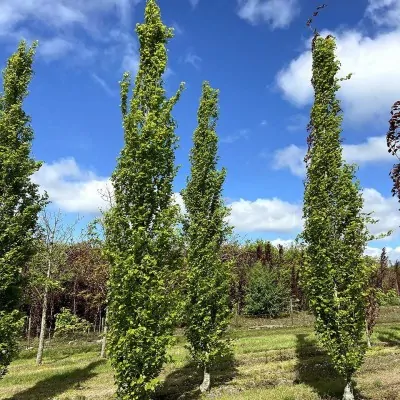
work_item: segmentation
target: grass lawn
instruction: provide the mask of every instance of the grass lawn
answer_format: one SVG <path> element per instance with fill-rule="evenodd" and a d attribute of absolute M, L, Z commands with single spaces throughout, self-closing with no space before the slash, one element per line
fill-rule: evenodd
<path fill-rule="evenodd" d="M 223 360 L 212 373 L 212 391 L 203 398 L 224 400 L 233 399 L 252 400 L 261 399 L 292 400 L 339 399 L 344 386 L 332 369 L 326 356 L 317 348 L 312 329 L 309 325 L 309 318 L 296 318 L 292 327 L 289 319 L 271 321 L 248 319 L 237 320 L 230 333 L 233 340 L 234 358 Z M 114 393 L 113 376 L 109 362 L 99 359 L 100 344 L 93 341 L 71 343 L 52 341 L 45 351 L 43 365 L 37 368 L 35 364 L 35 350 L 22 350 L 19 358 L 12 363 L 8 373 L 0 383 L 0 399 L 15 400 L 36 400 L 57 399 L 70 400 L 111 399 Z M 400 400 L 400 309 L 388 308 L 384 312 L 373 336 L 374 347 L 368 351 L 363 367 L 356 377 L 358 398 L 372 400 Z M 183 337 L 178 331 L 176 343 L 170 351 L 174 361 L 166 366 L 161 376 L 163 382 L 154 398 L 159 400 L 188 399 L 202 399 L 197 389 L 202 379 L 201 374 L 188 360 Z"/>

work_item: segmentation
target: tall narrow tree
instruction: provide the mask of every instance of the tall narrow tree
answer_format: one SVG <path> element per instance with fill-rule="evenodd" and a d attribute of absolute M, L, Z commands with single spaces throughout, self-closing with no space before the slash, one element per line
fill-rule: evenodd
<path fill-rule="evenodd" d="M 23 102 L 28 93 L 28 86 L 31 80 L 33 73 L 32 65 L 37 43 L 28 48 L 25 41 L 21 41 L 17 50 L 9 59 L 3 74 L 3 92 L 0 96 L 0 377 L 4 375 L 11 360 L 17 350 L 16 339 L 20 331 L 21 317 L 18 311 L 21 285 L 21 272 L 34 253 L 33 239 L 37 224 L 37 215 L 46 204 L 46 196 L 39 195 L 38 186 L 31 181 L 31 175 L 40 169 L 41 163 L 31 158 L 30 154 L 33 137 L 33 131 L 30 125 L 30 118 L 23 109 Z"/>
<path fill-rule="evenodd" d="M 363 254 L 367 241 L 371 239 L 366 226 L 366 222 L 371 222 L 371 218 L 362 213 L 363 200 L 358 181 L 354 180 L 356 167 L 343 162 L 340 134 L 342 117 L 339 101 L 336 97 L 340 79 L 336 77 L 341 65 L 335 56 L 335 39 L 330 35 L 324 38 L 315 32 L 312 45 L 312 80 L 315 96 L 310 118 L 308 143 L 309 147 L 306 158 L 307 166 L 303 211 L 305 223 L 302 235 L 306 245 L 302 275 L 312 309 L 316 319 L 316 331 L 321 343 L 331 357 L 335 368 L 344 378 L 346 383 L 344 399 L 353 399 L 351 380 L 354 373 L 361 365 L 365 351 L 364 343 L 366 292 L 368 277 L 368 269 L 363 258 Z"/>
<path fill-rule="evenodd" d="M 188 270 L 188 298 L 186 308 L 186 334 L 189 344 L 189 349 L 193 358 L 204 371 L 204 380 L 200 387 L 201 392 L 208 390 L 210 386 L 210 368 L 216 357 L 225 353 L 229 348 L 227 340 L 223 337 L 228 326 L 230 313 L 229 306 L 229 265 L 221 260 L 221 246 L 231 231 L 224 219 L 229 214 L 229 210 L 225 207 L 222 197 L 222 191 L 226 173 L 225 169 L 218 171 L 216 167 L 217 163 L 218 137 L 215 130 L 218 116 L 218 91 L 212 88 L 208 82 L 203 82 L 202 95 L 198 112 L 198 126 L 193 135 L 193 146 L 190 157 L 191 165 L 191 175 L 182 194 L 187 212 L 184 227 L 188 248 L 187 252 Z"/>
<path fill-rule="evenodd" d="M 174 152 L 177 139 L 174 132 L 176 124 L 171 116 L 172 108 L 179 99 L 183 85 L 171 99 L 166 98 L 162 78 L 167 62 L 166 42 L 173 37 L 173 31 L 162 23 L 159 6 L 155 0 L 148 0 L 145 7 L 145 22 L 136 26 L 140 47 L 140 61 L 132 98 L 128 108 L 128 93 L 130 85 L 130 76 L 125 72 L 121 85 L 121 104 L 125 143 L 118 160 L 117 166 L 112 176 L 114 191 L 114 204 L 104 217 L 105 237 L 105 252 L 111 264 L 107 310 L 109 354 L 114 368 L 118 399 L 149 399 L 156 385 L 158 374 L 167 358 L 166 348 L 172 336 L 175 316 L 175 309 L 170 282 L 174 282 L 174 274 L 179 272 L 180 256 L 176 248 L 176 224 L 179 207 L 173 203 L 172 185 L 177 170 L 174 165 Z"/>

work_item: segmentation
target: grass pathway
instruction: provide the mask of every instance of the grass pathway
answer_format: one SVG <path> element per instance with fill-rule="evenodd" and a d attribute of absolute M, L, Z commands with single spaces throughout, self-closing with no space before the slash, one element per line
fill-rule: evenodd
<path fill-rule="evenodd" d="M 265 329 L 250 329 L 243 327 L 232 330 L 232 335 L 235 358 L 222 360 L 213 372 L 212 391 L 203 398 L 223 400 L 231 399 L 252 400 L 260 399 L 281 400 L 300 400 L 339 399 L 344 385 L 332 369 L 327 358 L 316 346 L 312 329 L 307 327 Z M 0 399 L 15 400 L 101 400 L 111 399 L 114 392 L 112 371 L 108 361 L 99 360 L 100 343 L 58 343 L 54 340 L 45 352 L 43 366 L 35 367 L 35 350 L 23 350 L 17 360 L 13 362 L 8 373 L 0 383 Z M 364 364 L 356 379 L 360 399 L 377 400 L 400 400 L 400 323 L 386 323 L 378 326 L 373 337 L 375 345 L 368 353 Z M 157 392 L 155 400 L 201 399 L 197 387 L 201 381 L 201 375 L 188 360 L 182 336 L 177 335 L 177 342 L 170 352 L 174 361 L 166 366 L 161 377 L 164 383 Z"/>

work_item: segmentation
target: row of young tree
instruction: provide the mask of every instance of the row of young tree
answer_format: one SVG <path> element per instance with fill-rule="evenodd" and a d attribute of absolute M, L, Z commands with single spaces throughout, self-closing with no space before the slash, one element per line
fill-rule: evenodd
<path fill-rule="evenodd" d="M 99 333 L 103 332 L 105 325 L 107 286 L 109 264 L 102 254 L 102 240 L 95 240 L 87 232 L 84 239 L 74 243 L 66 243 L 61 236 L 68 237 L 73 225 L 66 228 L 59 213 L 44 212 L 39 219 L 42 223 L 46 221 L 52 225 L 56 237 L 50 254 L 47 239 L 43 239 L 33 260 L 23 274 L 26 284 L 22 300 L 21 310 L 27 315 L 25 323 L 25 333 L 28 339 L 40 335 L 42 320 L 46 337 L 50 337 L 56 329 L 56 316 L 64 309 L 70 310 L 72 314 L 89 323 L 90 331 Z M 221 261 L 227 261 L 231 263 L 229 282 L 229 302 L 230 310 L 237 315 L 261 317 L 273 317 L 284 316 L 297 311 L 309 311 L 306 295 L 300 281 L 300 275 L 304 250 L 293 245 L 288 248 L 279 245 L 275 247 L 269 242 L 249 241 L 245 243 L 233 242 L 222 244 L 220 253 Z M 385 249 L 383 249 L 380 261 L 366 255 L 366 260 L 371 263 L 371 277 L 370 288 L 377 291 L 374 297 L 381 305 L 400 305 L 400 262 L 392 263 L 387 260 Z M 51 259 L 51 270 L 48 269 L 47 259 Z M 184 257 L 183 247 L 180 256 Z"/>
<path fill-rule="evenodd" d="M 48 309 L 54 314 L 54 299 L 62 280 L 68 290 L 59 292 L 60 303 L 70 302 L 74 313 L 89 313 L 98 320 L 106 297 L 109 357 L 114 368 L 118 399 L 149 399 L 153 393 L 177 324 L 183 324 L 191 355 L 204 372 L 202 392 L 210 388 L 210 366 L 231 350 L 226 334 L 233 302 L 239 312 L 249 310 L 249 304 L 265 303 L 269 291 L 278 286 L 314 313 L 316 332 L 320 342 L 330 355 L 334 366 L 346 381 L 344 399 L 352 399 L 352 377 L 361 364 L 365 353 L 364 332 L 369 337 L 375 323 L 387 260 L 384 252 L 379 264 L 364 255 L 366 243 L 375 238 L 367 229 L 367 224 L 375 221 L 362 212 L 363 202 L 361 190 L 355 178 L 355 166 L 344 163 L 340 139 L 342 115 L 336 93 L 339 88 L 339 62 L 335 56 L 335 41 L 332 36 L 322 37 L 315 30 L 312 45 L 312 80 L 315 96 L 309 127 L 307 166 L 303 211 L 305 222 L 304 229 L 297 239 L 298 247 L 285 253 L 282 247 L 275 251 L 269 246 L 264 254 L 260 246 L 254 249 L 256 264 L 250 272 L 238 264 L 254 263 L 250 256 L 227 241 L 233 229 L 226 223 L 229 210 L 221 199 L 226 170 L 217 170 L 218 137 L 216 133 L 218 114 L 218 92 L 204 81 L 190 158 L 192 172 L 182 193 L 186 211 L 183 216 L 173 197 L 173 181 L 177 172 L 174 154 L 177 143 L 172 109 L 180 99 L 184 85 L 170 98 L 166 97 L 162 79 L 167 63 L 166 45 L 174 32 L 163 24 L 156 0 L 146 0 L 144 23 L 135 26 L 140 45 L 140 60 L 131 100 L 127 101 L 132 80 L 127 72 L 121 82 L 121 107 L 125 142 L 112 177 L 113 193 L 109 210 L 103 211 L 99 223 L 103 236 L 91 225 L 87 240 L 73 246 L 68 242 L 72 232 L 67 230 L 58 238 L 54 219 L 52 225 L 44 212 L 48 199 L 30 179 L 41 166 L 30 155 L 33 132 L 22 106 L 32 74 L 32 65 L 36 44 L 29 48 L 21 41 L 16 53 L 10 57 L 3 75 L 4 91 L 0 98 L 0 225 L 0 374 L 3 375 L 18 349 L 17 339 L 23 323 L 20 305 L 24 299 L 32 318 L 35 307 L 40 310 L 40 341 L 37 363 L 41 362 Z M 398 125 L 391 123 L 393 141 L 399 138 Z M 79 310 L 81 299 L 86 296 L 87 309 Z M 61 279 L 66 264 L 68 279 Z M 83 268 L 95 271 L 89 278 Z M 394 273 L 398 292 L 398 268 Z M 395 178 L 396 168 L 391 174 L 397 185 L 400 180 Z"/>

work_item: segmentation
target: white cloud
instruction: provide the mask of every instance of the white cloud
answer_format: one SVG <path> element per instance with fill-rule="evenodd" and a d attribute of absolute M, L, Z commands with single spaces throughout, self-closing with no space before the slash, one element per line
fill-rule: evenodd
<path fill-rule="evenodd" d="M 202 61 L 201 57 L 200 57 L 192 51 L 194 50 L 188 50 L 183 60 L 184 63 L 186 63 L 190 64 L 198 70 L 200 69 L 200 64 Z"/>
<path fill-rule="evenodd" d="M 74 158 L 65 158 L 49 164 L 44 164 L 39 171 L 33 175 L 33 181 L 40 185 L 41 191 L 46 190 L 52 203 L 65 212 L 90 213 L 98 213 L 100 209 L 108 209 L 108 202 L 104 199 L 104 195 L 109 189 L 112 195 L 112 185 L 108 177 L 100 177 L 92 171 L 81 168 L 76 162 Z M 302 213 L 302 205 L 290 203 L 277 198 L 260 198 L 253 201 L 242 199 L 235 201 L 231 201 L 227 204 L 231 209 L 231 214 L 228 218 L 229 223 L 233 225 L 237 232 L 262 232 L 291 233 L 295 234 L 303 228 Z M 376 189 L 366 188 L 363 193 L 365 203 L 364 208 L 365 212 L 375 211 L 372 218 L 379 219 L 378 223 L 369 227 L 371 233 L 378 234 L 392 229 L 396 230 L 400 223 L 400 215 L 398 203 L 395 198 L 390 197 L 384 198 Z M 180 193 L 174 193 L 174 200 L 180 206 L 182 211 L 185 212 L 184 204 Z M 281 241 L 282 244 L 290 244 L 290 241 Z"/>
<path fill-rule="evenodd" d="M 369 229 L 372 234 L 376 234 L 384 233 L 390 230 L 397 231 L 400 224 L 400 217 L 399 204 L 396 198 L 391 196 L 385 197 L 375 189 L 371 188 L 366 188 L 363 190 L 364 206 L 364 212 L 368 213 L 374 211 L 371 217 L 380 221 L 376 224 L 369 225 Z"/>
<path fill-rule="evenodd" d="M 272 167 L 277 170 L 287 168 L 291 171 L 292 174 L 301 177 L 305 176 L 305 166 L 304 159 L 306 152 L 306 148 L 297 146 L 292 144 L 282 149 L 276 150 L 273 156 L 273 163 Z M 265 153 L 262 154 L 265 155 Z"/>
<path fill-rule="evenodd" d="M 105 92 L 111 96 L 113 96 L 115 93 L 113 89 L 111 89 L 104 79 L 100 78 L 97 74 L 93 73 L 92 72 L 91 76 L 95 82 L 101 86 Z"/>
<path fill-rule="evenodd" d="M 132 73 L 132 74 L 136 74 L 139 68 L 139 54 L 135 47 L 133 43 L 127 43 L 126 47 L 125 54 L 122 61 L 122 68 L 126 71 L 128 71 Z"/>
<path fill-rule="evenodd" d="M 300 10 L 298 0 L 238 0 L 238 8 L 237 13 L 239 17 L 254 25 L 260 22 L 266 22 L 270 25 L 272 29 L 281 28 L 286 28 L 299 13 Z"/>
<path fill-rule="evenodd" d="M 172 26 L 174 29 L 175 33 L 179 35 L 184 33 L 184 31 L 182 27 L 176 22 L 173 22 Z"/>
<path fill-rule="evenodd" d="M 81 168 L 76 162 L 75 158 L 69 158 L 61 159 L 49 164 L 45 164 L 32 176 L 32 180 L 39 185 L 42 193 L 45 189 L 49 196 L 50 201 L 64 212 L 89 213 L 97 213 L 102 209 L 106 210 L 109 206 L 107 199 L 107 193 L 113 194 L 113 188 L 110 179 L 106 177 L 99 177 L 92 171 Z M 178 193 L 174 193 L 174 200 L 181 208 L 184 213 L 185 211 L 182 196 Z"/>
<path fill-rule="evenodd" d="M 397 48 L 400 41 L 400 30 L 378 34 L 374 37 L 367 37 L 354 29 L 335 33 L 337 45 L 337 56 L 341 63 L 341 69 L 340 76 L 344 76 L 350 73 L 354 74 L 350 80 L 342 82 L 342 87 L 338 92 L 343 106 L 345 119 L 353 123 L 362 123 L 373 122 L 377 119 L 387 119 L 392 105 L 397 100 L 400 89 L 400 81 L 398 77 L 398 66 L 400 62 L 400 53 Z M 298 107 L 302 107 L 313 102 L 313 90 L 311 84 L 312 64 L 310 47 L 312 43 L 308 40 L 306 50 L 277 73 L 276 82 L 284 97 Z M 333 32 L 323 31 L 321 35 L 325 35 Z"/>
<path fill-rule="evenodd" d="M 400 248 L 399 246 L 394 248 L 390 247 L 386 247 L 386 253 L 390 261 L 394 262 L 399 259 L 400 259 Z M 367 246 L 365 250 L 364 254 L 369 256 L 374 257 L 380 258 L 383 246 L 382 247 Z"/>
<path fill-rule="evenodd" d="M 73 54 L 87 60 L 88 56 L 95 53 L 104 61 L 104 54 L 110 52 L 110 47 L 119 47 L 117 54 L 126 53 L 120 62 L 126 65 L 134 52 L 128 47 L 132 40 L 132 32 L 131 19 L 134 7 L 142 0 L 36 0 L 14 0 L 10 1 L 0 1 L 0 41 L 18 41 L 23 37 L 31 39 L 39 39 L 41 45 L 38 50 L 41 55 L 49 60 L 54 60 L 67 54 Z M 117 37 L 111 35 L 112 29 L 111 22 L 114 26 L 116 21 L 109 17 L 114 15 L 118 18 L 120 31 L 124 34 Z M 75 39 L 81 31 L 85 31 L 91 38 L 90 48 L 83 42 Z M 107 62 L 114 61 L 107 58 Z M 130 66 L 135 65 L 131 61 Z"/>
<path fill-rule="evenodd" d="M 85 1 L 77 0 L 13 0 L 0 2 L 0 31 L 11 31 L 17 29 L 19 25 L 25 22 L 34 20 L 39 21 L 48 26 L 61 30 L 67 27 L 79 25 L 80 28 L 88 30 L 95 29 L 96 22 L 107 13 L 116 11 L 122 23 L 129 24 L 130 17 L 134 6 L 138 4 L 141 0 L 89 0 Z"/>
<path fill-rule="evenodd" d="M 365 15 L 368 17 L 379 26 L 398 27 L 400 24 L 400 0 L 369 0 Z"/>
<path fill-rule="evenodd" d="M 84 212 L 93 213 L 98 212 L 101 207 L 105 207 L 106 203 L 102 199 L 99 190 L 105 190 L 110 183 L 108 178 L 96 176 L 93 172 L 81 169 L 73 158 L 65 158 L 50 164 L 45 164 L 33 175 L 32 180 L 36 183 L 40 185 L 40 189 L 48 192 L 50 200 L 57 206 L 64 211 L 69 212 Z"/>
<path fill-rule="evenodd" d="M 286 240 L 278 238 L 270 241 L 273 246 L 277 247 L 279 244 L 283 246 L 284 247 L 290 247 L 293 243 L 294 245 L 294 241 L 295 240 L 291 239 Z"/>
<path fill-rule="evenodd" d="M 44 58 L 49 59 L 57 59 L 71 51 L 73 48 L 73 44 L 69 41 L 62 38 L 57 37 L 43 42 L 45 43 L 40 43 L 39 49 L 39 54 L 43 56 Z"/>
<path fill-rule="evenodd" d="M 289 203 L 276 198 L 271 199 L 258 199 L 254 201 L 250 201 L 242 199 L 233 202 L 228 205 L 232 210 L 228 221 L 234 226 L 237 231 L 242 232 L 270 231 L 275 232 L 290 232 L 301 229 L 302 225 L 301 216 L 302 218 L 302 206 Z"/>
<path fill-rule="evenodd" d="M 189 0 L 190 4 L 191 4 L 192 8 L 196 8 L 200 0 Z"/>
<path fill-rule="evenodd" d="M 171 68 L 167 67 L 162 77 L 165 82 L 169 77 L 170 77 L 175 74 L 173 70 Z"/>
<path fill-rule="evenodd" d="M 397 160 L 387 152 L 386 136 L 368 137 L 365 143 L 357 144 L 343 144 L 343 156 L 346 161 L 350 163 L 356 163 L 360 165 L 367 163 L 380 162 L 394 162 Z M 292 145 L 276 151 L 274 155 L 273 168 L 278 169 L 289 168 L 292 174 L 302 177 L 305 176 L 305 168 L 304 157 L 306 153 L 306 148 L 297 146 L 292 144 Z"/>
<path fill-rule="evenodd" d="M 173 199 L 175 203 L 179 205 L 182 213 L 186 213 L 186 209 L 184 203 L 184 201 L 180 193 L 174 193 L 173 195 Z"/>
<path fill-rule="evenodd" d="M 226 136 L 220 139 L 220 142 L 230 144 L 235 142 L 243 138 L 246 139 L 248 139 L 249 135 L 249 130 L 247 129 L 241 129 L 238 133 Z"/>

